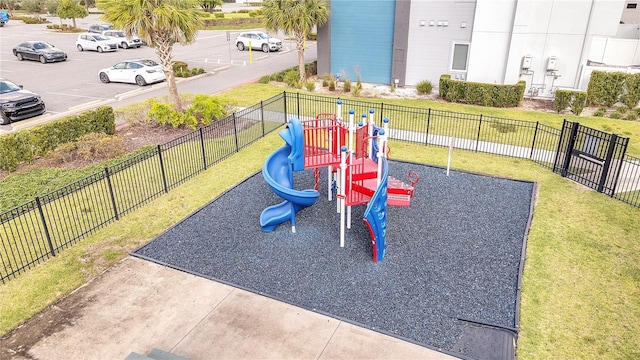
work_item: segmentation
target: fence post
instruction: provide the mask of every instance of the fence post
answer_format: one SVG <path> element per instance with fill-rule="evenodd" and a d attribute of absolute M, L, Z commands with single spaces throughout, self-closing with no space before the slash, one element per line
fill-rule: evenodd
<path fill-rule="evenodd" d="M 297 118 L 300 119 L 300 93 L 298 92 L 296 93 L 297 109 Z"/>
<path fill-rule="evenodd" d="M 288 117 L 287 112 L 287 95 L 286 91 L 283 92 L 284 108 L 284 122 L 282 123 L 286 124 L 287 122 Z"/>
<path fill-rule="evenodd" d="M 383 118 L 384 108 L 384 103 L 381 103 L 380 106 L 380 120 L 379 122 L 380 126 L 383 126 L 384 122 L 384 116 Z"/>
<path fill-rule="evenodd" d="M 204 140 L 203 129 L 202 126 L 199 130 L 199 134 L 201 143 L 201 149 L 203 161 L 204 169 L 205 171 L 207 168 L 206 154 Z"/>
<path fill-rule="evenodd" d="M 566 178 L 569 167 L 575 141 L 579 124 L 578 122 L 573 122 L 572 125 L 569 139 L 568 140 L 567 147 L 565 153 L 565 157 L 562 170 L 561 168 L 561 176 Z"/>
<path fill-rule="evenodd" d="M 428 138 L 429 134 L 430 122 L 431 112 L 431 108 L 428 108 L 427 126 L 426 129 L 425 144 L 428 145 L 429 143 Z"/>
<path fill-rule="evenodd" d="M 239 152 L 239 144 L 237 127 L 236 120 L 236 114 L 234 111 L 233 115 L 232 120 L 233 118 L 234 131 L 235 143 L 236 149 L 236 153 Z"/>
<path fill-rule="evenodd" d="M 109 168 L 105 166 L 105 173 L 108 186 L 112 205 L 114 211 L 115 219 L 119 221 L 119 217 L 116 204 L 114 193 L 110 177 Z"/>
<path fill-rule="evenodd" d="M 159 158 L 161 173 L 165 193 L 168 193 L 168 188 L 167 181 L 164 164 L 162 154 L 161 145 L 158 145 L 157 147 Z"/>
<path fill-rule="evenodd" d="M 479 141 L 481 131 L 482 119 L 483 115 L 481 113 L 480 115 L 479 124 L 477 134 L 476 146 L 475 150 L 477 153 L 478 149 Z"/>
<path fill-rule="evenodd" d="M 536 124 L 533 137 L 532 144 L 531 148 L 530 155 L 529 159 L 532 159 L 533 155 L 533 152 L 535 147 L 537 135 L 539 123 L 540 122 L 536 121 Z"/>
<path fill-rule="evenodd" d="M 603 166 L 599 183 L 597 189 L 598 192 L 602 193 L 604 188 L 611 164 L 611 162 L 615 148 L 617 144 L 617 140 L 618 138 L 617 134 L 612 134 L 609 140 L 609 145 L 607 151 L 606 157 Z M 612 196 L 614 195 L 613 191 L 608 195 Z"/>
<path fill-rule="evenodd" d="M 51 239 L 47 224 L 44 215 L 43 210 L 41 204 L 40 197 L 36 196 L 36 198 L 35 198 L 39 213 L 44 230 L 45 234 L 50 250 L 51 255 L 55 257 L 55 252 Z"/>
<path fill-rule="evenodd" d="M 264 112 L 263 101 L 260 101 L 260 115 L 262 130 L 262 137 L 266 136 L 265 135 L 265 127 L 264 116 Z"/>

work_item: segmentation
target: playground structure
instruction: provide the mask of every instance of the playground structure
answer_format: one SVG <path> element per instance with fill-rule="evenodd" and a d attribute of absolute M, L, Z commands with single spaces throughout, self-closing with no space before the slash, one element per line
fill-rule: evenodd
<path fill-rule="evenodd" d="M 267 159 L 262 169 L 263 177 L 275 193 L 285 200 L 281 203 L 267 207 L 261 214 L 260 223 L 263 231 L 272 231 L 279 225 L 287 221 L 291 221 L 292 233 L 296 231 L 296 213 L 316 202 L 320 195 L 318 188 L 320 177 L 320 168 L 327 167 L 328 202 L 336 193 L 336 210 L 340 215 L 340 246 L 344 248 L 345 228 L 351 229 L 351 206 L 367 204 L 363 219 L 371 237 L 374 263 L 384 258 L 386 246 L 387 214 L 387 206 L 410 206 L 414 191 L 414 185 L 420 180 L 415 172 L 408 173 L 409 185 L 388 175 L 388 154 L 387 137 L 389 120 L 385 118 L 382 127 L 375 126 L 374 109 L 369 110 L 369 122 L 366 114 L 362 114 L 362 120 L 357 126 L 354 122 L 354 110 L 349 110 L 349 121 L 344 123 L 341 117 L 342 101 L 337 100 L 337 114 L 322 113 L 310 120 L 291 119 L 285 128 L 279 134 L 286 144 L 271 154 Z M 314 169 L 315 189 L 294 190 L 293 172 L 307 169 Z"/>

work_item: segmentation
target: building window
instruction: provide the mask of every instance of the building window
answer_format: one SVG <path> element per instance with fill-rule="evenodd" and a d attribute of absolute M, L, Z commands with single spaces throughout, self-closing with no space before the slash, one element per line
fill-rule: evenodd
<path fill-rule="evenodd" d="M 469 44 L 454 44 L 452 64 L 451 68 L 452 70 L 465 71 L 467 70 L 467 60 L 468 56 Z"/>
<path fill-rule="evenodd" d="M 626 8 L 629 9 L 636 9 L 637 7 L 637 3 L 627 3 L 627 4 Z"/>

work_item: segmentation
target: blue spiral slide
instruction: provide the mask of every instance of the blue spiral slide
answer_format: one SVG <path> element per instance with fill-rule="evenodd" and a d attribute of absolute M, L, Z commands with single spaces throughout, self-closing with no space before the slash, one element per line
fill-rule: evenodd
<path fill-rule="evenodd" d="M 292 229 L 295 233 L 295 214 L 305 208 L 314 204 L 320 195 L 318 191 L 312 189 L 304 190 L 294 190 L 293 171 L 304 170 L 304 159 L 303 155 L 304 139 L 301 122 L 297 119 L 291 119 L 287 127 L 279 132 L 280 137 L 285 141 L 285 145 L 274 152 L 268 157 L 262 169 L 263 177 L 274 192 L 284 200 L 282 203 L 270 206 L 263 210 L 260 217 L 260 223 L 262 230 L 268 232 L 272 231 L 279 225 L 287 221 L 291 221 Z"/>

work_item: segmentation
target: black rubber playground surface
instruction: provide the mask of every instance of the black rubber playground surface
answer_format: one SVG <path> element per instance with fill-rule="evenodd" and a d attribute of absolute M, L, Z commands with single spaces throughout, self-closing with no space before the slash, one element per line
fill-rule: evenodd
<path fill-rule="evenodd" d="M 325 174 L 320 183 L 321 196 L 316 204 L 298 213 L 296 234 L 287 222 L 270 233 L 261 232 L 259 224 L 260 213 L 265 207 L 281 202 L 258 173 L 233 188 L 136 251 L 134 255 L 248 290 L 461 357 L 474 358 L 511 358 L 519 315 L 519 281 L 531 214 L 535 184 L 454 171 L 447 176 L 445 169 L 416 164 L 390 161 L 390 175 L 404 181 L 409 170 L 420 175 L 411 208 L 390 207 L 388 213 L 387 249 L 385 259 L 374 265 L 368 232 L 362 221 L 363 206 L 353 207 L 351 229 L 346 231 L 345 248 L 339 246 L 339 221 L 335 201 L 327 202 Z M 311 171 L 295 172 L 296 189 L 312 189 L 314 181 Z"/>

